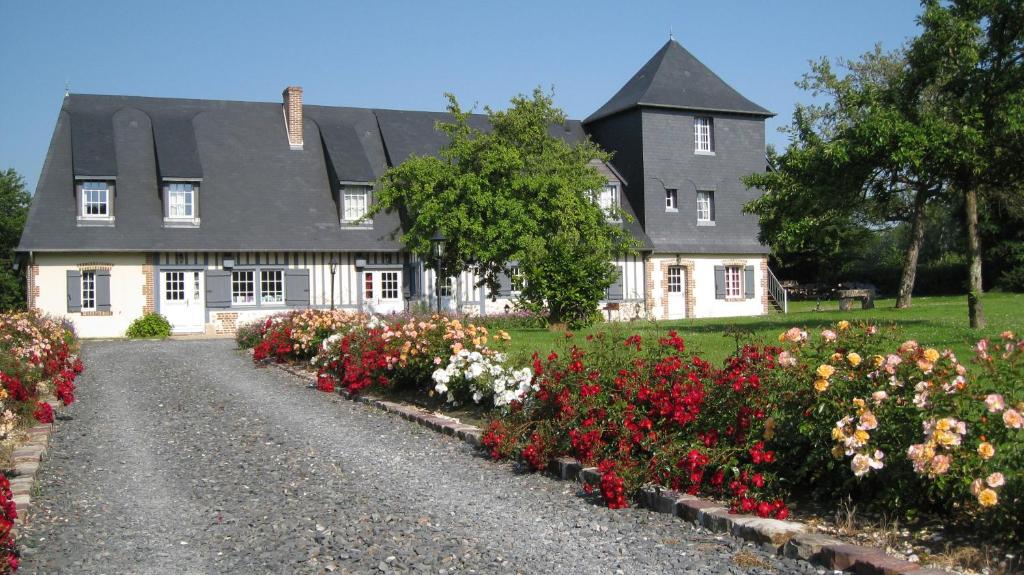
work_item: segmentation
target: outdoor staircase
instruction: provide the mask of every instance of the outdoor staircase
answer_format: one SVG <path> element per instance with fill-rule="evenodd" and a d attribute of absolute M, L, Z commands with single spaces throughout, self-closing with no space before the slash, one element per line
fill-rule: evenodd
<path fill-rule="evenodd" d="M 768 270 L 768 286 L 769 298 L 775 309 L 782 313 L 788 313 L 788 293 L 785 287 L 781 283 L 769 267 Z"/>

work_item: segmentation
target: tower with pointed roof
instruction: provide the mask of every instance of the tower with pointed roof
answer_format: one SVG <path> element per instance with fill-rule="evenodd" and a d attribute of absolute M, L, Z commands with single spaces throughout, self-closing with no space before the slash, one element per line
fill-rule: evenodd
<path fill-rule="evenodd" d="M 742 213 L 743 205 L 758 196 L 758 190 L 747 190 L 740 178 L 765 169 L 765 120 L 774 114 L 739 93 L 672 38 L 601 107 L 584 120 L 584 128 L 598 144 L 613 154 L 612 164 L 626 182 L 624 194 L 651 246 L 645 262 L 647 313 L 658 318 L 723 316 L 765 313 L 768 308 L 768 248 L 758 241 L 758 222 L 755 216 Z"/>

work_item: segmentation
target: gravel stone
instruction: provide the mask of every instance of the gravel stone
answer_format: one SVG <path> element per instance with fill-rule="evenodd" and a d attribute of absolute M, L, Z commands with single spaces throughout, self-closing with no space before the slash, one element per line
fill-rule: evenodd
<path fill-rule="evenodd" d="M 608 510 L 578 485 L 539 475 L 517 473 L 513 465 L 493 463 L 471 446 L 374 408 L 297 386 L 295 377 L 276 369 L 258 368 L 228 340 L 92 341 L 83 343 L 84 372 L 68 420 L 60 421 L 39 476 L 40 492 L 20 539 L 26 550 L 21 573 L 670 573 L 818 573 L 811 564 L 774 555 L 750 543 L 698 528 L 677 518 L 640 509 Z"/>

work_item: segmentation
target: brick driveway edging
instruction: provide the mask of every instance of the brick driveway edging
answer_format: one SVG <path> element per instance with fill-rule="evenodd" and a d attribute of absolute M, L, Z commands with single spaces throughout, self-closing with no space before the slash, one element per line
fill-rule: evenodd
<path fill-rule="evenodd" d="M 49 441 L 53 428 L 53 424 L 37 424 L 27 430 L 27 440 L 14 449 L 11 457 L 13 462 L 13 472 L 10 478 L 10 485 L 17 512 L 14 532 L 27 521 L 32 499 L 32 495 L 38 470 L 47 450 Z M 48 401 L 52 405 L 56 402 Z"/>
<path fill-rule="evenodd" d="M 805 560 L 833 570 L 851 572 L 860 575 L 949 575 L 947 571 L 926 567 L 887 555 L 882 549 L 844 543 L 823 534 L 808 532 L 805 524 L 733 513 L 719 503 L 655 486 L 644 489 L 639 498 L 641 505 L 654 512 L 670 514 L 715 532 L 724 533 L 755 543 L 786 557 Z M 457 438 L 475 447 L 481 446 L 482 429 L 411 405 L 388 401 L 369 394 L 352 394 L 342 388 L 340 396 L 394 414 L 443 434 Z M 559 479 L 600 485 L 600 474 L 595 467 L 584 468 L 577 460 L 570 458 L 551 458 L 547 470 Z M 268 362 L 263 365 L 271 365 L 309 382 L 306 387 L 315 388 L 317 378 L 312 372 L 287 364 Z"/>

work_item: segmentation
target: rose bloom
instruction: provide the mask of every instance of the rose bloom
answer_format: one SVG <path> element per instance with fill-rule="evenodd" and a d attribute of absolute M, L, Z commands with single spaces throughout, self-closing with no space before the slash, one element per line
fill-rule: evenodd
<path fill-rule="evenodd" d="M 979 444 L 977 450 L 978 454 L 985 460 L 990 459 L 994 454 L 995 450 L 991 443 L 987 442 L 983 442 Z"/>
<path fill-rule="evenodd" d="M 1002 332 L 1001 336 L 1003 339 L 1010 340 L 1014 339 L 1014 333 L 1011 331 L 1007 330 L 1007 331 Z"/>
<path fill-rule="evenodd" d="M 949 456 L 943 455 L 936 455 L 931 460 L 929 468 L 929 475 L 941 475 L 945 473 L 949 470 L 950 462 Z"/>
<path fill-rule="evenodd" d="M 996 413 L 1002 411 L 1005 407 L 1005 403 L 1003 397 L 999 394 L 989 394 L 984 401 L 990 413 Z"/>
<path fill-rule="evenodd" d="M 834 331 L 826 329 L 821 332 L 821 336 L 825 341 L 832 342 L 837 339 L 837 335 Z"/>
<path fill-rule="evenodd" d="M 862 454 L 856 454 L 851 461 L 851 469 L 856 477 L 860 477 L 866 474 L 870 471 L 870 461 L 868 457 Z"/>
<path fill-rule="evenodd" d="M 837 323 L 837 328 L 842 331 L 848 329 L 850 326 L 850 322 L 846 320 L 842 320 Z"/>
<path fill-rule="evenodd" d="M 873 362 L 876 367 L 878 367 L 882 366 L 885 361 L 885 357 L 884 357 L 880 355 L 877 355 L 873 356 Z"/>
<path fill-rule="evenodd" d="M 887 393 L 883 390 L 879 390 L 872 393 L 872 398 L 875 404 L 879 404 L 883 401 L 888 397 Z"/>
<path fill-rule="evenodd" d="M 819 377 L 823 379 L 827 379 L 833 375 L 836 369 L 832 366 L 827 364 L 822 364 L 817 368 L 816 373 Z"/>
<path fill-rule="evenodd" d="M 1016 409 L 1008 409 L 1003 414 L 1002 418 L 1007 428 L 1020 429 L 1024 426 L 1024 418 Z"/>
<path fill-rule="evenodd" d="M 861 356 L 855 352 L 849 352 L 846 357 L 847 361 L 854 367 L 857 367 L 862 361 Z"/>
<path fill-rule="evenodd" d="M 917 349 L 920 345 L 914 340 L 907 340 L 900 345 L 898 349 L 899 353 L 903 353 Z"/>
<path fill-rule="evenodd" d="M 786 367 L 794 367 L 797 363 L 797 358 L 787 351 L 784 351 L 779 354 L 778 358 L 778 362 L 781 366 Z"/>
<path fill-rule="evenodd" d="M 985 486 L 984 480 L 980 479 L 976 479 L 971 483 L 970 490 L 973 495 L 977 497 Z"/>
<path fill-rule="evenodd" d="M 938 351 L 933 348 L 929 348 L 924 351 L 924 356 L 928 361 L 933 363 L 939 359 L 940 355 Z"/>
<path fill-rule="evenodd" d="M 989 487 L 994 488 L 1002 487 L 1005 483 L 1005 479 L 1002 473 L 998 472 L 994 472 L 986 478 L 986 483 Z"/>
<path fill-rule="evenodd" d="M 860 424 L 863 429 L 868 430 L 872 430 L 877 428 L 877 419 L 874 414 L 870 411 L 865 411 L 860 417 Z"/>
<path fill-rule="evenodd" d="M 978 495 L 978 501 L 981 506 L 986 507 L 995 506 L 998 502 L 998 496 L 994 490 L 986 488 L 981 491 Z"/>
<path fill-rule="evenodd" d="M 816 379 L 814 383 L 814 388 L 819 392 L 824 392 L 829 388 L 829 384 L 828 380 L 824 379 Z"/>
<path fill-rule="evenodd" d="M 875 335 L 877 332 L 877 327 L 873 325 L 869 325 L 865 330 L 866 335 Z"/>

